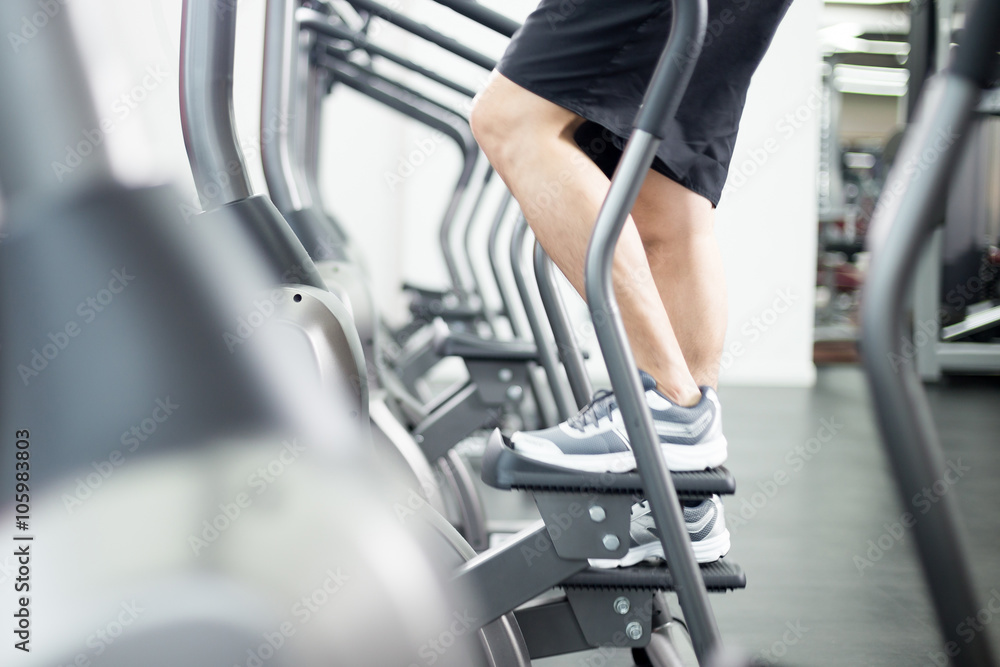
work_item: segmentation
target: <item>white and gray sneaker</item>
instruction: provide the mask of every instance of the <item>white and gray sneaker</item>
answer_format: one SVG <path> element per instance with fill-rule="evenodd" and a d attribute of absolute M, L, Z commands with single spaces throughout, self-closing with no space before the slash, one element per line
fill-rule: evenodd
<path fill-rule="evenodd" d="M 510 439 L 514 449 L 523 455 L 538 461 L 585 472 L 629 472 L 636 469 L 635 459 L 629 444 L 624 422 L 613 394 L 605 390 L 597 393 L 591 402 L 575 416 L 557 426 L 537 431 L 515 432 Z M 720 404 L 716 392 L 708 387 L 703 387 L 701 401 L 693 407 L 682 407 L 673 403 L 657 390 L 655 379 L 640 370 L 641 379 L 667 465 L 671 471 L 696 471 L 720 466 L 727 458 L 727 441 L 722 432 Z"/>
<path fill-rule="evenodd" d="M 683 507 L 684 519 L 697 562 L 702 564 L 716 561 L 727 554 L 730 548 L 730 533 L 726 527 L 722 502 L 718 495 L 714 495 L 695 505 Z M 622 559 L 590 559 L 591 566 L 601 568 L 629 567 L 647 559 L 664 559 L 664 550 L 647 501 L 633 506 L 630 534 L 631 539 L 629 552 Z"/>

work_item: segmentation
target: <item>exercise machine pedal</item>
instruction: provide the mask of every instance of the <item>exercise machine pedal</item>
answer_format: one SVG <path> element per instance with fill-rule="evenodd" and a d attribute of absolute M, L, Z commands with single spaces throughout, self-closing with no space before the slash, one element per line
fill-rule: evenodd
<path fill-rule="evenodd" d="M 648 590 L 674 591 L 674 579 L 667 565 L 641 563 L 631 567 L 610 569 L 592 568 L 582 571 L 568 578 L 561 586 L 565 588 Z M 723 592 L 746 588 L 746 576 L 741 566 L 730 560 L 723 558 L 710 563 L 701 564 L 699 568 L 707 590 L 711 592 Z"/>
<path fill-rule="evenodd" d="M 623 494 L 642 495 L 644 490 L 640 477 L 637 472 L 621 473 L 598 473 L 577 471 L 534 460 L 521 454 L 514 449 L 508 438 L 497 429 L 490 435 L 483 454 L 482 479 L 489 486 L 504 490 L 516 489 L 534 491 L 578 493 L 597 492 L 604 494 Z M 726 467 L 687 472 L 672 472 L 671 476 L 679 499 L 697 499 L 715 494 L 730 495 L 735 494 L 735 479 Z"/>

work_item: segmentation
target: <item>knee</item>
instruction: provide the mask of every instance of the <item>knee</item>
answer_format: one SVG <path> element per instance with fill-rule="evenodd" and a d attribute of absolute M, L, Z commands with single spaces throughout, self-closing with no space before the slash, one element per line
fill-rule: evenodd
<path fill-rule="evenodd" d="M 696 247 L 707 243 L 712 245 L 716 242 L 712 220 L 692 216 L 674 215 L 659 216 L 653 223 L 640 224 L 636 217 L 637 226 L 642 243 L 648 255 L 652 256 L 669 257 L 676 254 L 687 255 Z"/>
<path fill-rule="evenodd" d="M 470 126 L 474 137 L 494 167 L 500 171 L 513 151 L 512 142 L 517 139 L 519 119 L 510 101 L 495 93 L 494 85 L 490 83 L 476 99 L 469 117 Z"/>
<path fill-rule="evenodd" d="M 706 243 L 715 243 L 715 209 L 708 199 L 655 172 L 651 172 L 632 211 L 637 230 L 648 253 L 659 254 L 686 253 L 694 246 Z"/>

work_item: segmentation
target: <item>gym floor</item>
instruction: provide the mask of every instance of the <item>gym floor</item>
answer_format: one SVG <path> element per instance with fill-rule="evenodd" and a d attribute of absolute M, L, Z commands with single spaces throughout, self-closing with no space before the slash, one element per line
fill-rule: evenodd
<path fill-rule="evenodd" d="M 738 479 L 737 495 L 724 500 L 734 547 L 728 556 L 742 565 L 748 576 L 748 589 L 712 598 L 726 646 L 738 647 L 762 664 L 907 666 L 945 664 L 930 602 L 922 582 L 911 533 L 900 520 L 906 510 L 918 517 L 924 504 L 936 499 L 934 490 L 907 509 L 900 505 L 877 437 L 864 377 L 857 366 L 820 368 L 817 385 L 810 389 L 723 387 L 720 391 L 727 436 L 730 442 L 729 467 Z M 970 542 L 981 604 L 1000 607 L 1000 416 L 1000 379 L 954 378 L 930 389 L 930 401 L 953 474 L 936 491 L 957 497 Z M 633 665 L 628 651 L 612 653 L 589 652 L 536 661 L 540 667 L 593 667 Z M 1000 615 L 984 609 L 980 620 L 1000 648 Z M 487 513 L 498 498 L 487 496 Z"/>

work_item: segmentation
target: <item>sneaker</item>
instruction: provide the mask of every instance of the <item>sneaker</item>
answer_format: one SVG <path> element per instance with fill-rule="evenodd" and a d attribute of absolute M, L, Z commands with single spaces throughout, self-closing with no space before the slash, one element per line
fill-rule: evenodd
<path fill-rule="evenodd" d="M 718 495 L 713 495 L 696 505 L 683 507 L 686 528 L 691 539 L 696 561 L 701 564 L 717 561 L 728 553 L 731 544 L 729 531 L 726 527 L 722 502 Z M 647 502 L 634 505 L 630 530 L 631 541 L 628 553 L 622 559 L 591 559 L 590 563 L 593 567 L 604 568 L 628 567 L 648 559 L 664 559 L 664 553 L 657 529 Z"/>
<path fill-rule="evenodd" d="M 584 472 L 629 472 L 636 469 L 635 459 L 629 444 L 624 422 L 613 393 L 603 390 L 596 394 L 590 404 L 569 420 L 551 428 L 535 431 L 513 433 L 511 443 L 516 451 L 534 460 Z M 708 387 L 703 387 L 701 401 L 693 407 L 678 407 L 656 389 L 656 381 L 645 372 L 639 372 L 668 468 L 673 471 L 692 471 L 721 466 L 727 458 L 727 443 L 721 428 L 721 408 L 716 392 Z"/>

